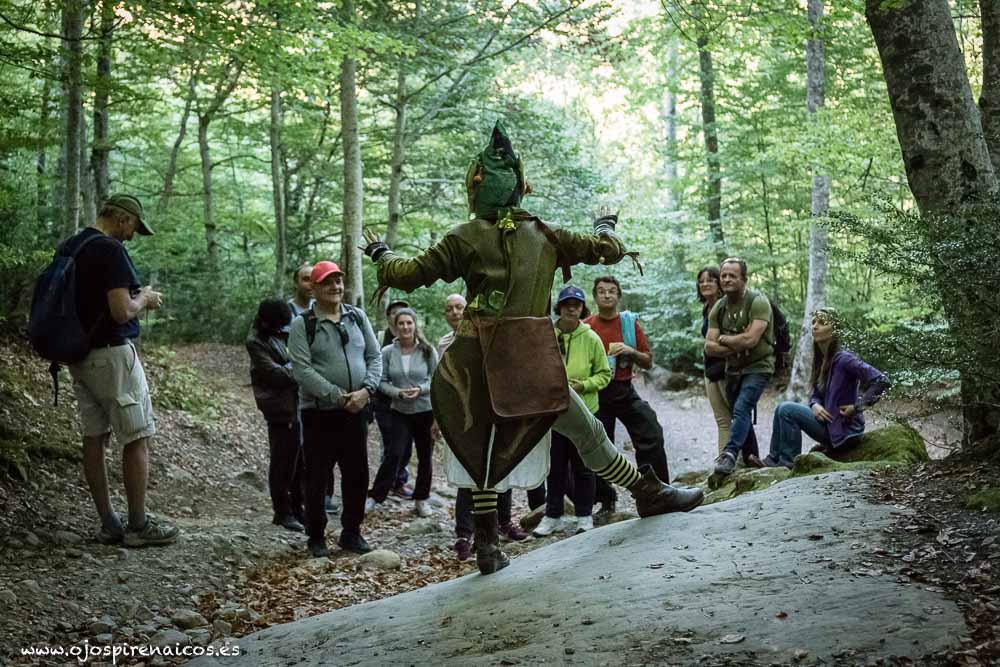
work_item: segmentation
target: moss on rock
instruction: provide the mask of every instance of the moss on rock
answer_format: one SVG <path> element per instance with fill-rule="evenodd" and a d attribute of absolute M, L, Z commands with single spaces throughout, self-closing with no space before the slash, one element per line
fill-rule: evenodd
<path fill-rule="evenodd" d="M 835 453 L 835 460 L 846 463 L 864 461 L 885 461 L 908 464 L 930 461 L 923 439 L 915 429 L 905 424 L 895 424 L 865 433 L 860 445 L 842 454 Z"/>
<path fill-rule="evenodd" d="M 790 476 L 795 477 L 821 474 L 840 471 L 883 469 L 905 464 L 899 461 L 881 460 L 862 460 L 850 462 L 836 461 L 819 452 L 810 452 L 796 457 Z"/>
<path fill-rule="evenodd" d="M 791 473 L 788 469 L 781 467 L 776 468 L 746 469 L 739 470 L 720 481 L 721 483 L 716 488 L 706 491 L 704 504 L 710 504 L 723 501 L 743 494 L 763 490 L 790 477 Z"/>
<path fill-rule="evenodd" d="M 1000 512 L 1000 486 L 994 486 L 982 489 L 968 497 L 965 504 L 968 509 L 977 510 L 984 510 L 996 512 Z"/>

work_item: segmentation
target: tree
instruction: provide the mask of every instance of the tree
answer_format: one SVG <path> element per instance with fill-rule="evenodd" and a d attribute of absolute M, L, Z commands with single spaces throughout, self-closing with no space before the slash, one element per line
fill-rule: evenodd
<path fill-rule="evenodd" d="M 100 206 L 107 198 L 109 193 L 109 169 L 108 162 L 110 150 L 108 107 L 111 87 L 112 42 L 115 16 L 113 0 L 103 0 L 100 4 L 100 19 L 94 90 L 93 129 L 93 140 L 90 160 L 96 204 Z"/>
<path fill-rule="evenodd" d="M 362 242 L 364 192 L 363 187 L 363 167 L 358 122 L 356 79 L 357 63 L 353 57 L 345 56 L 341 63 L 340 83 L 341 120 L 343 140 L 344 178 L 342 256 L 343 269 L 346 273 L 345 290 L 345 301 L 357 305 L 362 305 L 364 301 L 362 252 L 359 248 Z M 344 0 L 343 11 L 348 23 L 354 23 L 356 19 L 354 0 Z"/>
<path fill-rule="evenodd" d="M 272 288 L 275 295 L 280 296 L 285 283 L 287 246 L 286 236 L 287 232 L 287 212 L 285 204 L 285 189 L 282 171 L 283 162 L 282 158 L 281 135 L 283 116 L 281 89 L 276 81 L 272 84 L 270 110 L 270 136 L 272 191 L 275 220 L 275 271 Z"/>
<path fill-rule="evenodd" d="M 965 441 L 971 443 L 996 434 L 1000 428 L 1000 377 L 996 373 L 995 337 L 983 334 L 983 327 L 995 317 L 997 297 L 995 288 L 975 290 L 970 282 L 957 281 L 952 266 L 963 264 L 972 237 L 981 245 L 997 240 L 996 198 L 998 183 L 956 35 L 947 0 L 922 0 L 904 3 L 886 3 L 879 0 L 866 0 L 866 16 L 879 52 L 910 189 L 919 207 L 937 280 L 937 287 L 953 336 L 966 353 L 957 359 L 961 374 Z"/>
<path fill-rule="evenodd" d="M 67 237 L 76 233 L 79 227 L 80 201 L 82 94 L 82 24 L 83 12 L 80 0 L 65 0 L 63 7 L 62 22 L 65 99 L 64 116 L 65 120 L 64 131 L 65 173 L 64 199 L 65 215 L 63 227 L 63 236 Z"/>
<path fill-rule="evenodd" d="M 828 231 L 818 220 L 826 216 L 829 210 L 830 190 L 830 179 L 826 174 L 816 173 L 814 168 L 811 191 L 811 218 L 809 228 L 809 263 L 808 282 L 802 327 L 799 336 L 790 380 L 786 396 L 790 400 L 800 400 L 809 393 L 808 383 L 813 359 L 811 324 L 811 313 L 825 303 Z M 806 43 L 807 81 L 807 111 L 809 116 L 814 119 L 818 111 L 825 106 L 825 60 L 822 21 L 824 12 L 823 0 L 808 0 L 807 12 L 812 33 Z"/>

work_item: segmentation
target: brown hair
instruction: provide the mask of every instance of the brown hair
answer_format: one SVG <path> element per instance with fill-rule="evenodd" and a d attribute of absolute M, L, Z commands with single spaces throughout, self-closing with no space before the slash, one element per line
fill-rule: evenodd
<path fill-rule="evenodd" d="M 600 276 L 594 279 L 592 291 L 592 295 L 596 297 L 596 288 L 599 283 L 607 283 L 615 285 L 619 298 L 622 296 L 622 289 L 618 280 L 613 275 L 603 275 L 605 276 Z"/>
<path fill-rule="evenodd" d="M 433 353 L 433 348 L 425 337 L 419 324 L 416 312 L 411 307 L 404 307 L 397 310 L 393 318 L 393 325 L 395 326 L 400 316 L 405 315 L 411 317 L 414 323 L 414 335 L 416 343 L 416 347 L 422 352 L 426 363 L 429 368 Z"/>
<path fill-rule="evenodd" d="M 707 273 L 713 278 L 721 294 L 720 269 L 714 266 L 706 266 L 701 268 L 696 275 L 696 294 L 700 302 L 705 303 L 706 301 L 705 297 L 701 294 L 698 284 L 701 280 L 702 274 Z"/>
<path fill-rule="evenodd" d="M 742 278 L 746 281 L 748 274 L 748 267 L 746 261 L 742 259 L 735 257 L 730 257 L 723 260 L 720 264 L 720 270 L 723 265 L 734 263 L 738 265 L 740 268 Z"/>

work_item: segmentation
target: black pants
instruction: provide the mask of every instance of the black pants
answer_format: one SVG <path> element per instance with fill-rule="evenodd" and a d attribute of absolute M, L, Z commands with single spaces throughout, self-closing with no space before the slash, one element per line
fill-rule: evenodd
<path fill-rule="evenodd" d="M 390 405 L 391 401 L 381 393 L 377 393 L 373 401 L 374 414 L 381 438 L 383 451 L 380 465 L 385 462 L 387 451 L 392 447 L 394 422 Z M 412 443 L 408 443 L 399 463 L 395 487 L 402 487 L 408 480 L 408 472 L 407 468 L 412 455 Z"/>
<path fill-rule="evenodd" d="M 594 500 L 596 475 L 586 467 L 572 441 L 553 430 L 550 454 L 551 465 L 547 479 L 546 516 L 557 518 L 563 515 L 563 497 L 568 494 L 574 502 L 577 517 L 591 516 Z"/>
<path fill-rule="evenodd" d="M 546 484 L 544 480 L 538 487 L 527 491 L 527 497 L 529 508 L 532 511 L 546 504 Z"/>
<path fill-rule="evenodd" d="M 301 516 L 303 496 L 303 459 L 300 446 L 300 427 L 297 420 L 290 422 L 268 422 L 268 437 L 270 454 L 268 472 L 268 481 L 274 514 Z"/>
<path fill-rule="evenodd" d="M 662 482 L 669 482 L 670 476 L 664 446 L 664 436 L 655 412 L 636 392 L 631 381 L 623 381 L 613 380 L 605 389 L 599 392 L 599 409 L 596 416 L 601 421 L 610 440 L 614 442 L 615 421 L 621 421 L 628 433 L 634 447 L 638 466 L 650 465 Z M 595 500 L 603 503 L 612 502 L 617 499 L 617 492 L 605 480 L 597 478 Z"/>
<path fill-rule="evenodd" d="M 460 488 L 457 493 L 455 509 L 456 537 L 470 539 L 474 532 L 474 522 L 472 512 L 472 490 L 467 488 Z M 497 501 L 498 523 L 501 527 L 511 522 L 512 514 L 512 489 L 498 495 Z"/>
<path fill-rule="evenodd" d="M 307 409 L 301 411 L 306 480 L 306 509 L 307 531 L 310 541 L 321 541 L 324 537 L 327 519 L 324 505 L 324 496 L 329 473 L 335 463 L 340 466 L 341 473 L 342 506 L 341 521 L 343 533 L 360 535 L 360 526 L 364 517 L 364 505 L 369 476 L 366 445 L 368 420 L 365 411 L 355 414 L 340 410 L 327 410 Z"/>
<path fill-rule="evenodd" d="M 433 439 L 431 432 L 434 414 L 430 411 L 408 414 L 392 410 L 391 414 L 392 424 L 390 446 L 386 448 L 384 460 L 380 466 L 369 495 L 378 502 L 384 501 L 392 487 L 397 483 L 399 467 L 407 449 L 412 443 L 415 447 L 418 459 L 418 473 L 413 495 L 414 500 L 426 500 L 430 494 L 432 473 Z"/>

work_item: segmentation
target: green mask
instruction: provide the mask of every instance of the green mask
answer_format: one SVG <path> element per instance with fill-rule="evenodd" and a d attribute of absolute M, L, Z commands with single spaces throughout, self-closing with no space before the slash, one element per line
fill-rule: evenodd
<path fill-rule="evenodd" d="M 518 155 L 514 152 L 511 142 L 502 122 L 498 120 L 493 129 L 489 143 L 476 157 L 469 166 L 466 176 L 469 210 L 472 217 L 493 220 L 500 209 L 518 206 L 526 188 L 523 165 Z"/>

